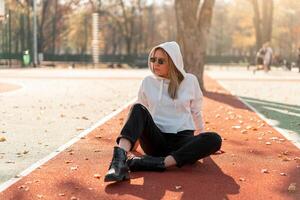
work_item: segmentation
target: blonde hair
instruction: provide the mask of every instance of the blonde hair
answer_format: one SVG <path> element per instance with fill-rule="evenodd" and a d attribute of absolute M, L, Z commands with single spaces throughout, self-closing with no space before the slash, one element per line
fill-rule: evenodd
<path fill-rule="evenodd" d="M 166 51 L 162 48 L 158 47 L 153 51 L 153 55 L 154 54 L 156 50 L 160 49 L 167 55 L 168 61 L 168 66 L 169 68 L 168 73 L 168 77 L 170 81 L 168 89 L 168 93 L 171 99 L 177 99 L 177 93 L 181 82 L 183 81 L 184 77 L 180 71 L 178 70 L 173 61 Z"/>

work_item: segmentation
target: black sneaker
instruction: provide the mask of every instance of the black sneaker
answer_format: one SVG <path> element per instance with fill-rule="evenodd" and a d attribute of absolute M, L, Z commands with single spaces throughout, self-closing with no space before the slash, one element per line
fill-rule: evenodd
<path fill-rule="evenodd" d="M 130 179 L 129 172 L 129 170 L 126 162 L 127 156 L 127 155 L 126 151 L 121 148 L 117 147 L 114 147 L 113 157 L 110 165 L 109 170 L 106 174 L 104 180 L 105 182 L 116 181 L 121 181 Z"/>
<path fill-rule="evenodd" d="M 130 171 L 134 172 L 135 171 L 156 171 L 161 172 L 166 170 L 166 168 L 164 162 L 165 157 L 156 157 L 145 155 L 146 156 L 138 157 L 134 157 L 127 160 L 127 164 L 130 170 Z"/>

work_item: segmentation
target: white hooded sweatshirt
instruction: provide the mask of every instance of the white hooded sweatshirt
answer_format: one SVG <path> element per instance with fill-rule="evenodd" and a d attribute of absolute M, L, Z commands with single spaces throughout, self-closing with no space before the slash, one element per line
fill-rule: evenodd
<path fill-rule="evenodd" d="M 148 66 L 153 73 L 154 74 L 144 78 L 139 90 L 137 103 L 140 103 L 148 109 L 155 123 L 162 132 L 175 134 L 184 130 L 190 130 L 203 131 L 203 124 L 201 111 L 202 107 L 202 102 L 203 96 L 197 78 L 192 74 L 184 72 L 184 68 L 183 61 L 179 46 L 175 41 L 163 43 L 155 47 L 151 50 L 148 59 Z M 169 96 L 168 91 L 169 80 L 155 75 L 150 63 L 150 58 L 154 50 L 158 47 L 163 48 L 171 58 L 177 68 L 182 74 L 184 78 L 179 87 L 176 100 L 174 100 Z"/>

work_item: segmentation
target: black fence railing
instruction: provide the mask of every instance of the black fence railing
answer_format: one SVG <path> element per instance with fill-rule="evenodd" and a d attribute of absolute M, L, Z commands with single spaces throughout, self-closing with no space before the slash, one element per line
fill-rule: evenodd
<path fill-rule="evenodd" d="M 147 67 L 147 60 L 148 54 L 143 54 L 141 55 L 100 55 L 99 58 L 100 62 L 107 63 L 118 64 L 125 63 L 134 66 L 143 67 Z M 254 56 L 217 56 L 213 56 L 207 55 L 205 62 L 208 64 L 228 64 L 253 65 L 255 64 L 255 60 Z M 76 62 L 83 63 L 92 63 L 92 55 L 88 54 L 64 54 L 60 55 L 54 54 L 49 54 L 45 53 L 47 54 L 43 54 L 43 61 L 67 62 L 76 63 Z M 7 59 L 19 60 L 22 64 L 23 55 L 20 53 L 16 54 L 0 53 L 0 64 L 2 59 L 9 60 Z M 292 63 L 295 60 L 291 60 Z"/>

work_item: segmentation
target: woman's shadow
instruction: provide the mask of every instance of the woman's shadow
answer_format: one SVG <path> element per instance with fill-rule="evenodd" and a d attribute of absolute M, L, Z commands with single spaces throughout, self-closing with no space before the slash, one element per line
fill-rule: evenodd
<path fill-rule="evenodd" d="M 174 191 L 176 197 L 180 196 L 180 199 L 185 199 L 189 200 L 196 199 L 214 200 L 224 199 L 228 199 L 227 195 L 229 194 L 233 195 L 239 193 L 239 189 L 240 187 L 231 176 L 224 174 L 222 171 L 210 157 L 206 157 L 202 163 L 198 161 L 196 164 L 179 168 L 174 168 L 162 173 L 148 172 L 141 172 L 131 173 L 131 180 L 126 182 L 112 183 L 106 186 L 105 192 L 109 194 L 115 194 L 122 195 L 127 194 L 142 198 L 143 199 L 163 199 L 161 198 L 171 199 L 174 195 Z"/>

